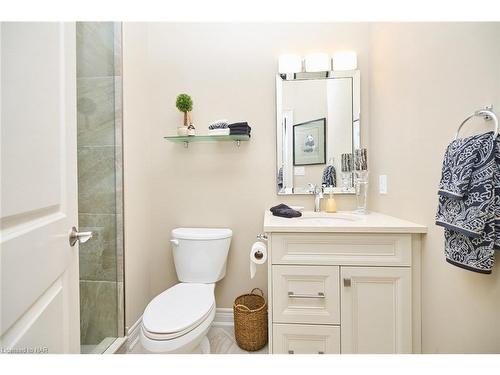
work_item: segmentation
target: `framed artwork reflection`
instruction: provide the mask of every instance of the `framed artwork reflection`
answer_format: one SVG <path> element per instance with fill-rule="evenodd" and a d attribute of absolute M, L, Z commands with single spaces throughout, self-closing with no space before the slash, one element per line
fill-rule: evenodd
<path fill-rule="evenodd" d="M 322 118 L 320 119 L 314 120 L 294 125 L 293 128 L 293 166 L 325 164 L 326 162 L 326 118 Z"/>

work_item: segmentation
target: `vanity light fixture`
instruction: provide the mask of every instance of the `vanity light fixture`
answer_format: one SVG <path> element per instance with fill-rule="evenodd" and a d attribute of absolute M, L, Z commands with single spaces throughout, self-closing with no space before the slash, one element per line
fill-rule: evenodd
<path fill-rule="evenodd" d="M 356 52 L 352 51 L 340 51 L 333 54 L 332 58 L 333 62 L 333 70 L 336 71 L 354 70 L 357 69 L 357 56 Z"/>
<path fill-rule="evenodd" d="M 305 56 L 305 72 L 322 72 L 331 70 L 331 60 L 330 56 L 326 53 L 312 53 Z"/>
<path fill-rule="evenodd" d="M 279 65 L 278 70 L 280 74 L 297 73 L 302 72 L 302 60 L 301 56 L 294 54 L 284 54 L 279 56 Z"/>

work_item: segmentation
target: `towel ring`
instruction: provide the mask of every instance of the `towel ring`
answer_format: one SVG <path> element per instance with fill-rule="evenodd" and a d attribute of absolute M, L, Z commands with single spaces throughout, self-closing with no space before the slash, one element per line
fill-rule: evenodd
<path fill-rule="evenodd" d="M 469 116 L 462 122 L 458 128 L 455 136 L 455 140 L 458 139 L 459 133 L 464 124 L 468 121 L 474 117 L 482 117 L 486 120 L 488 121 L 492 119 L 493 119 L 495 128 L 494 133 L 494 138 L 496 138 L 498 134 L 498 119 L 494 112 L 492 112 L 489 108 L 492 108 L 490 107 L 487 108 L 489 109 L 485 109 L 479 110 L 475 112 L 471 115 Z"/>

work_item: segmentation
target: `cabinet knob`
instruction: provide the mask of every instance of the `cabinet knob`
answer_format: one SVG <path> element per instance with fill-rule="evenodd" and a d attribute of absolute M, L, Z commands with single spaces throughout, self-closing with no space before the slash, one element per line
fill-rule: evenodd
<path fill-rule="evenodd" d="M 294 354 L 294 350 L 288 350 L 288 354 Z"/>
<path fill-rule="evenodd" d="M 351 279 L 349 278 L 344 278 L 343 281 L 344 287 L 351 287 Z"/>

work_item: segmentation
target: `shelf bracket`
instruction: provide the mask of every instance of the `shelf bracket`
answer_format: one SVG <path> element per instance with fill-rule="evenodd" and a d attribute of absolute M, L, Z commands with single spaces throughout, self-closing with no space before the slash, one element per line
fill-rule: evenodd
<path fill-rule="evenodd" d="M 188 148 L 189 142 L 185 141 L 184 144 L 184 148 Z"/>
<path fill-rule="evenodd" d="M 241 141 L 239 140 L 234 141 L 236 142 L 237 147 L 240 147 Z"/>

